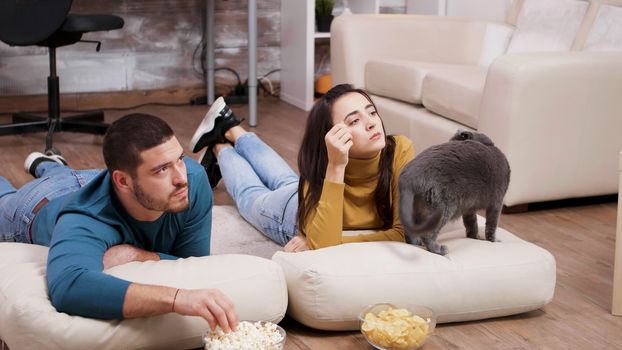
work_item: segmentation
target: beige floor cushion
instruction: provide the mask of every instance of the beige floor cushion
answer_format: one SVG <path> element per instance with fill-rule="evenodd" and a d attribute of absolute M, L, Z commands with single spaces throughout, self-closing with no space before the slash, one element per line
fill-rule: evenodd
<path fill-rule="evenodd" d="M 288 285 L 289 297 L 288 314 L 300 322 L 314 328 L 328 330 L 358 330 L 357 314 L 367 305 L 382 302 L 422 304 L 431 308 L 438 314 L 439 323 L 482 319 L 520 313 L 540 308 L 552 300 L 556 279 L 556 265 L 553 256 L 544 249 L 525 241 L 502 229 L 498 229 L 497 237 L 501 242 L 467 239 L 462 227 L 440 235 L 440 242 L 448 246 L 449 254 L 443 257 L 404 243 L 392 242 L 353 243 L 302 253 L 276 253 L 272 259 L 283 267 Z M 484 227 L 480 224 L 480 236 Z"/>
<path fill-rule="evenodd" d="M 149 318 L 119 321 L 105 321 L 73 316 L 56 312 L 48 298 L 45 278 L 47 247 L 16 243 L 0 243 L 0 337 L 12 350 L 27 349 L 181 349 L 198 348 L 202 346 L 202 335 L 208 328 L 207 322 L 197 317 L 185 317 L 174 313 Z M 255 256 L 229 254 L 178 260 L 127 264 L 108 270 L 110 274 L 132 281 L 193 289 L 204 288 L 219 288 L 232 300 L 241 319 L 279 321 L 283 318 L 287 307 L 287 291 L 282 269 L 275 262 Z"/>
<path fill-rule="evenodd" d="M 247 254 L 266 258 L 270 259 L 275 252 L 283 249 L 280 245 L 271 240 L 264 235 L 243 219 L 240 215 L 238 210 L 234 205 L 213 206 L 213 212 L 211 250 L 211 255 L 224 254 Z"/>

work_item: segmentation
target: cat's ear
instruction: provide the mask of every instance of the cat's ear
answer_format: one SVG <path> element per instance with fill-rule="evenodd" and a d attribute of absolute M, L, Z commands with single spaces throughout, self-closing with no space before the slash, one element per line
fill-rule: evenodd
<path fill-rule="evenodd" d="M 469 131 L 460 131 L 460 139 L 463 140 L 469 140 L 473 139 L 473 133 Z"/>
<path fill-rule="evenodd" d="M 458 141 L 470 140 L 473 139 L 473 133 L 469 131 L 465 130 L 458 130 L 456 133 L 450 140 L 451 141 L 455 140 Z"/>

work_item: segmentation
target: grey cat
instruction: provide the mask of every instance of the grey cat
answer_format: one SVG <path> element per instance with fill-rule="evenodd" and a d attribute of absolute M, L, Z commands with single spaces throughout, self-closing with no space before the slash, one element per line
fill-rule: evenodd
<path fill-rule="evenodd" d="M 482 209 L 486 210 L 485 238 L 494 243 L 498 219 L 502 209 L 503 199 L 508 187 L 510 178 L 510 167 L 505 156 L 485 134 L 459 130 L 448 142 L 427 148 L 404 167 L 399 178 L 399 206 L 400 218 L 407 236 L 416 244 L 424 245 L 430 252 L 445 255 L 448 251 L 446 246 L 437 244 L 437 236 L 442 227 L 448 222 L 462 216 L 468 238 L 478 239 L 478 230 L 476 211 Z"/>

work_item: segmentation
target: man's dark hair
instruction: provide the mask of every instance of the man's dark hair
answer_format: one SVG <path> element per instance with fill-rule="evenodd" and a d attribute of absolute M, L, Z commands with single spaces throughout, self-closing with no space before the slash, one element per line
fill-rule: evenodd
<path fill-rule="evenodd" d="M 103 155 L 106 166 L 111 172 L 115 170 L 121 170 L 129 173 L 132 177 L 136 177 L 136 171 L 142 160 L 140 154 L 144 151 L 159 145 L 169 140 L 173 135 L 173 131 L 169 125 L 160 118 L 148 114 L 137 113 L 127 115 L 117 120 L 111 124 L 106 133 L 103 142 Z"/>

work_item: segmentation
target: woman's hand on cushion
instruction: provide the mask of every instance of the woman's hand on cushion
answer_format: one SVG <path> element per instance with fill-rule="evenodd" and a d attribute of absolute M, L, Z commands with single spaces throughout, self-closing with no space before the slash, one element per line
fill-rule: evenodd
<path fill-rule="evenodd" d="M 283 248 L 284 252 L 298 252 L 305 251 L 310 249 L 306 238 L 300 235 L 298 235 L 291 239 Z"/>

